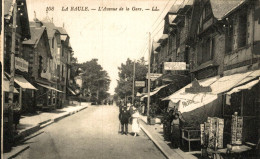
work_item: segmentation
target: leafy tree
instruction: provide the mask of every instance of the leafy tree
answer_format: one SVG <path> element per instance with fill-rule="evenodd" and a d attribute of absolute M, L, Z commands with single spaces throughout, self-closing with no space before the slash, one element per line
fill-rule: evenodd
<path fill-rule="evenodd" d="M 74 53 L 72 53 L 71 58 L 71 62 L 70 77 L 70 81 L 71 79 L 70 83 L 70 87 L 74 90 L 79 90 L 80 87 L 76 84 L 75 77 L 79 75 L 78 69 L 79 71 L 80 64 L 78 64 L 78 61 L 76 57 L 74 57 Z"/>
<path fill-rule="evenodd" d="M 109 96 L 109 94 L 107 91 L 109 90 L 110 80 L 110 79 L 107 72 L 104 70 L 103 70 L 102 66 L 98 64 L 98 59 L 92 59 L 92 60 L 85 62 L 79 65 L 79 69 L 80 67 L 82 70 L 82 75 L 81 73 L 83 83 L 82 86 L 82 92 L 88 92 L 83 94 L 85 97 L 90 96 L 90 99 L 94 100 L 99 102 L 103 100 Z"/>
<path fill-rule="evenodd" d="M 123 62 L 121 65 L 118 69 L 119 69 L 119 80 L 117 80 L 118 84 L 116 88 L 115 89 L 116 95 L 122 99 L 123 99 L 127 96 L 131 96 L 132 95 L 133 75 L 133 71 L 134 61 L 133 61 L 128 58 L 125 64 Z M 146 64 L 145 66 L 145 61 L 143 57 L 135 63 L 135 81 L 145 81 L 146 79 L 147 69 L 148 71 Z M 135 91 L 135 95 L 137 91 L 137 89 L 136 88 Z"/>

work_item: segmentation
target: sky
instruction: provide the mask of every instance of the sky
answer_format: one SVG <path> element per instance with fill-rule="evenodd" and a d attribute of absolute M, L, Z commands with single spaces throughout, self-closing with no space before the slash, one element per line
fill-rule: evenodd
<path fill-rule="evenodd" d="M 30 22 L 34 17 L 34 11 L 36 12 L 36 16 L 40 21 L 47 16 L 51 19 L 52 18 L 55 25 L 59 27 L 64 26 L 70 37 L 70 42 L 74 52 L 74 56 L 77 58 L 79 63 L 88 61 L 94 58 L 98 58 L 98 63 L 108 72 L 111 82 L 109 92 L 110 94 L 114 94 L 114 90 L 117 85 L 118 73 L 118 68 L 121 64 L 126 62 L 128 57 L 132 60 L 139 59 L 144 56 L 147 61 L 148 55 L 148 48 L 149 36 L 148 32 L 151 32 L 151 41 L 157 41 L 162 35 L 163 26 L 164 22 L 163 18 L 172 6 L 182 3 L 184 0 L 27 0 L 27 8 Z M 89 11 L 79 11 L 71 10 L 71 7 L 75 8 L 78 7 L 88 8 Z M 99 7 L 102 7 L 110 10 L 98 11 Z M 152 7 L 157 7 L 157 11 L 152 11 Z M 112 11 L 111 8 L 117 8 L 117 11 Z M 119 11 L 122 6 L 123 10 Z M 46 13 L 47 8 L 50 10 Z M 68 7 L 68 11 L 64 10 Z M 127 12 L 126 8 L 130 8 Z"/>

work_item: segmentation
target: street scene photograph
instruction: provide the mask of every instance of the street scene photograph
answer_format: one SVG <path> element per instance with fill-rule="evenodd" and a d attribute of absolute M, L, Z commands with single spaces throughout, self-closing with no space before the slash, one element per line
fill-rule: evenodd
<path fill-rule="evenodd" d="M 260 159 L 260 0 L 1 0 L 0 55 L 1 79 L 1 158 L 6 159 L 147 159 Z"/>

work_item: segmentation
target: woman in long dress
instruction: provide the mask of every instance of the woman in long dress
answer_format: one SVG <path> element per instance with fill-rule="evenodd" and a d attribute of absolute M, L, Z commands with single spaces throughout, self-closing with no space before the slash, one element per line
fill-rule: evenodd
<path fill-rule="evenodd" d="M 139 130 L 140 132 L 139 119 L 140 115 L 138 109 L 137 110 L 134 106 L 133 108 L 132 121 L 132 131 L 134 134 L 134 138 L 137 134 L 138 136 Z"/>

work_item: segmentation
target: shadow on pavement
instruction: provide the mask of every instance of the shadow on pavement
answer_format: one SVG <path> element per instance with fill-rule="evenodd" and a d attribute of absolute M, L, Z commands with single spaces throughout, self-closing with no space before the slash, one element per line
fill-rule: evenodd
<path fill-rule="evenodd" d="M 30 127 L 34 126 L 32 125 L 34 124 L 18 124 L 17 127 L 17 131 Z"/>

